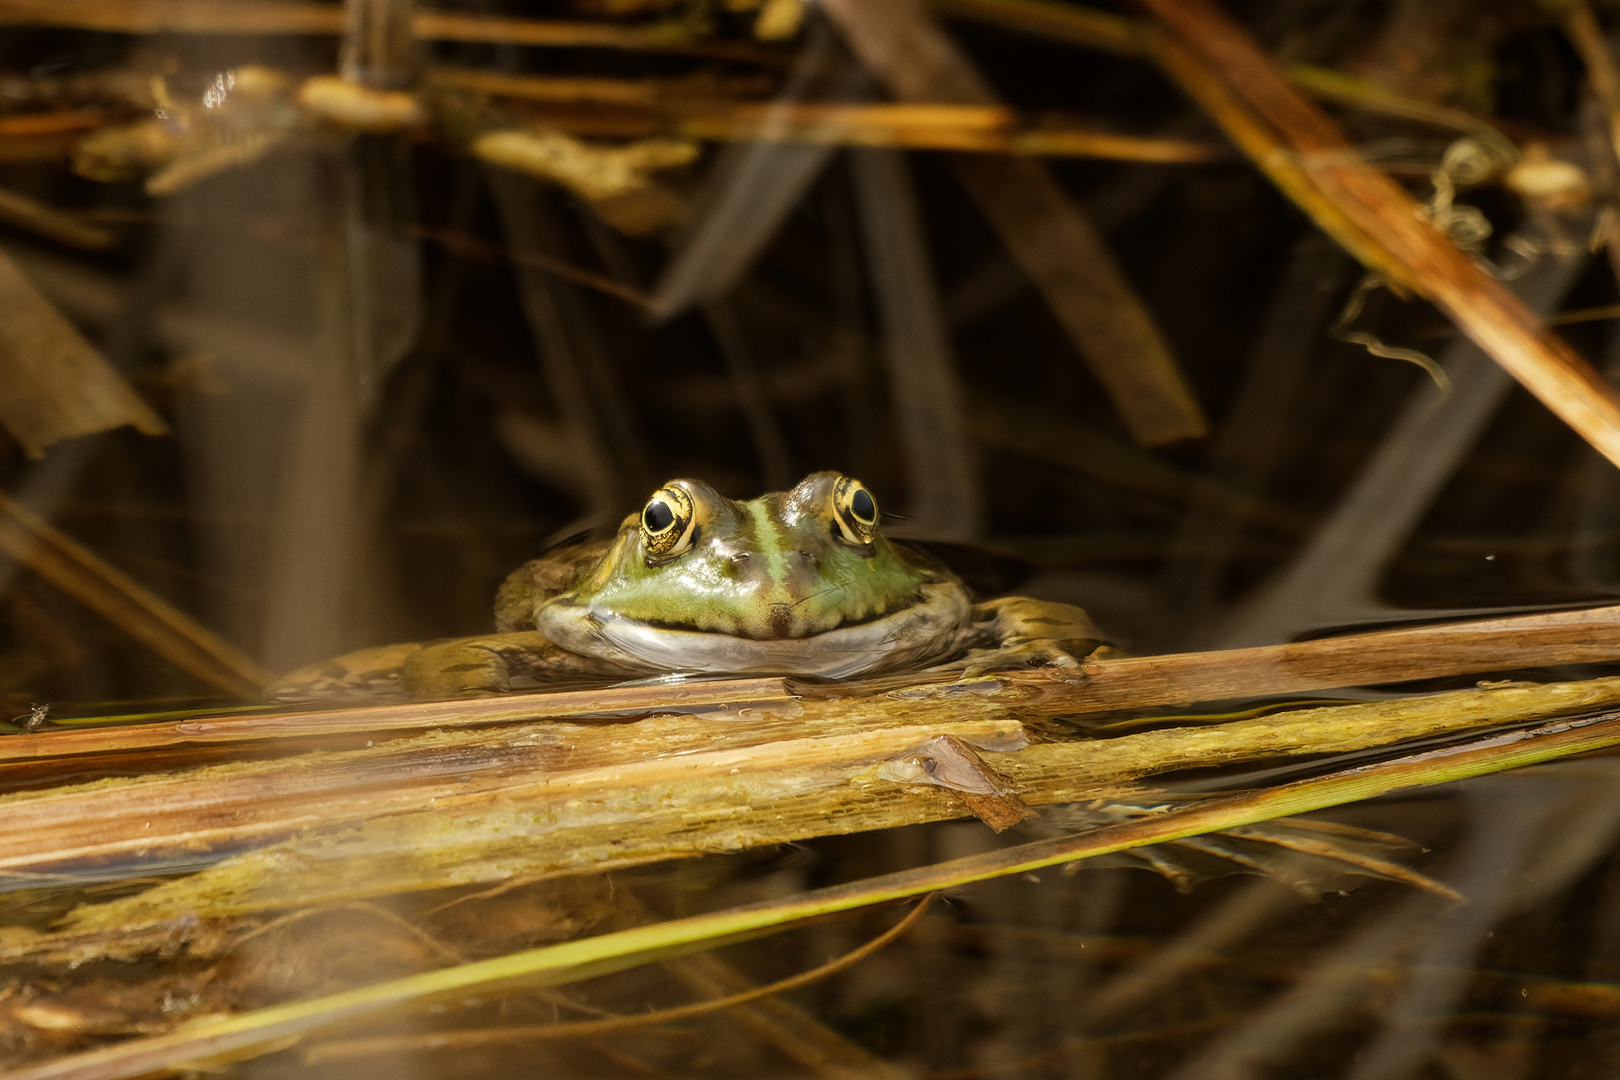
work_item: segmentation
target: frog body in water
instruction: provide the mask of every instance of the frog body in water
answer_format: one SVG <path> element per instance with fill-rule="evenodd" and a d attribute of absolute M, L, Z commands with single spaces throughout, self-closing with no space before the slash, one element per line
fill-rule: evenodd
<path fill-rule="evenodd" d="M 876 499 L 858 480 L 819 471 L 789 490 L 733 502 L 698 480 L 674 480 L 664 486 L 608 540 L 562 547 L 513 571 L 497 593 L 495 634 L 367 649 L 292 672 L 269 691 L 277 701 L 347 696 L 436 698 L 508 692 L 585 681 L 630 680 L 668 674 L 775 674 L 839 679 L 911 670 L 958 660 L 966 671 L 1040 663 L 1070 666 L 1105 642 L 1081 608 L 1018 598 L 974 604 L 960 580 L 929 558 L 882 536 Z"/>

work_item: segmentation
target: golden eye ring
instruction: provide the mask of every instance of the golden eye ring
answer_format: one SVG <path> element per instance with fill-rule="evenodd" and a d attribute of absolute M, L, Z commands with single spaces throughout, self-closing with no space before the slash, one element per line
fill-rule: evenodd
<path fill-rule="evenodd" d="M 879 513 L 875 498 L 861 482 L 846 476 L 840 476 L 833 486 L 833 517 L 838 533 L 844 541 L 853 545 L 863 546 L 871 544 L 877 534 Z"/>
<path fill-rule="evenodd" d="M 659 490 L 649 499 L 640 516 L 640 533 L 645 550 L 650 557 L 661 559 L 672 558 L 686 552 L 692 546 L 696 522 L 692 497 L 686 490 L 673 484 Z"/>

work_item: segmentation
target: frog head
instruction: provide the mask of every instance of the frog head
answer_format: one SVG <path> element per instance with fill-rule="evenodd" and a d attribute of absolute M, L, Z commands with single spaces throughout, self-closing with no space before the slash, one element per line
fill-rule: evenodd
<path fill-rule="evenodd" d="M 673 479 L 652 495 L 639 513 L 625 519 L 607 553 L 566 592 L 537 604 L 534 625 L 566 649 L 598 655 L 621 655 L 664 670 L 746 671 L 842 675 L 945 652 L 968 615 L 969 601 L 961 585 L 947 573 L 889 542 L 880 532 L 877 500 L 861 482 L 831 471 L 812 474 L 790 490 L 733 502 L 699 480 Z"/>

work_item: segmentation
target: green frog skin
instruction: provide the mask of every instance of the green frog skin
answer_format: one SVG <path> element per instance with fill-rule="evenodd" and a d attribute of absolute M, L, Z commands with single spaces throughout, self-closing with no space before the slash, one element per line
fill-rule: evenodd
<path fill-rule="evenodd" d="M 508 692 L 588 680 L 636 679 L 659 675 L 774 674 L 838 679 L 919 669 L 957 659 L 978 670 L 1035 663 L 1072 666 L 1104 641 L 1081 609 L 1016 597 L 975 605 L 958 579 L 926 557 L 882 536 L 876 499 L 859 481 L 833 472 L 817 472 L 790 489 L 749 500 L 728 500 L 700 481 L 679 478 L 663 486 L 607 540 L 558 549 L 513 571 L 497 594 L 495 635 L 371 648 L 290 673 L 269 692 L 276 701 L 338 696 L 448 697 Z"/>

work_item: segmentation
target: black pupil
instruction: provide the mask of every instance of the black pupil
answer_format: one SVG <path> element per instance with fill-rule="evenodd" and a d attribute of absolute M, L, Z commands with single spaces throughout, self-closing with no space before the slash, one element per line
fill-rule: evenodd
<path fill-rule="evenodd" d="M 875 503 L 869 492 L 863 488 L 856 491 L 851 500 L 850 505 L 852 511 L 857 518 L 865 522 L 871 522 L 875 517 Z"/>
<path fill-rule="evenodd" d="M 652 500 L 644 510 L 643 519 L 646 528 L 653 533 L 659 533 L 669 528 L 674 522 L 674 513 L 667 504 L 661 500 Z"/>

